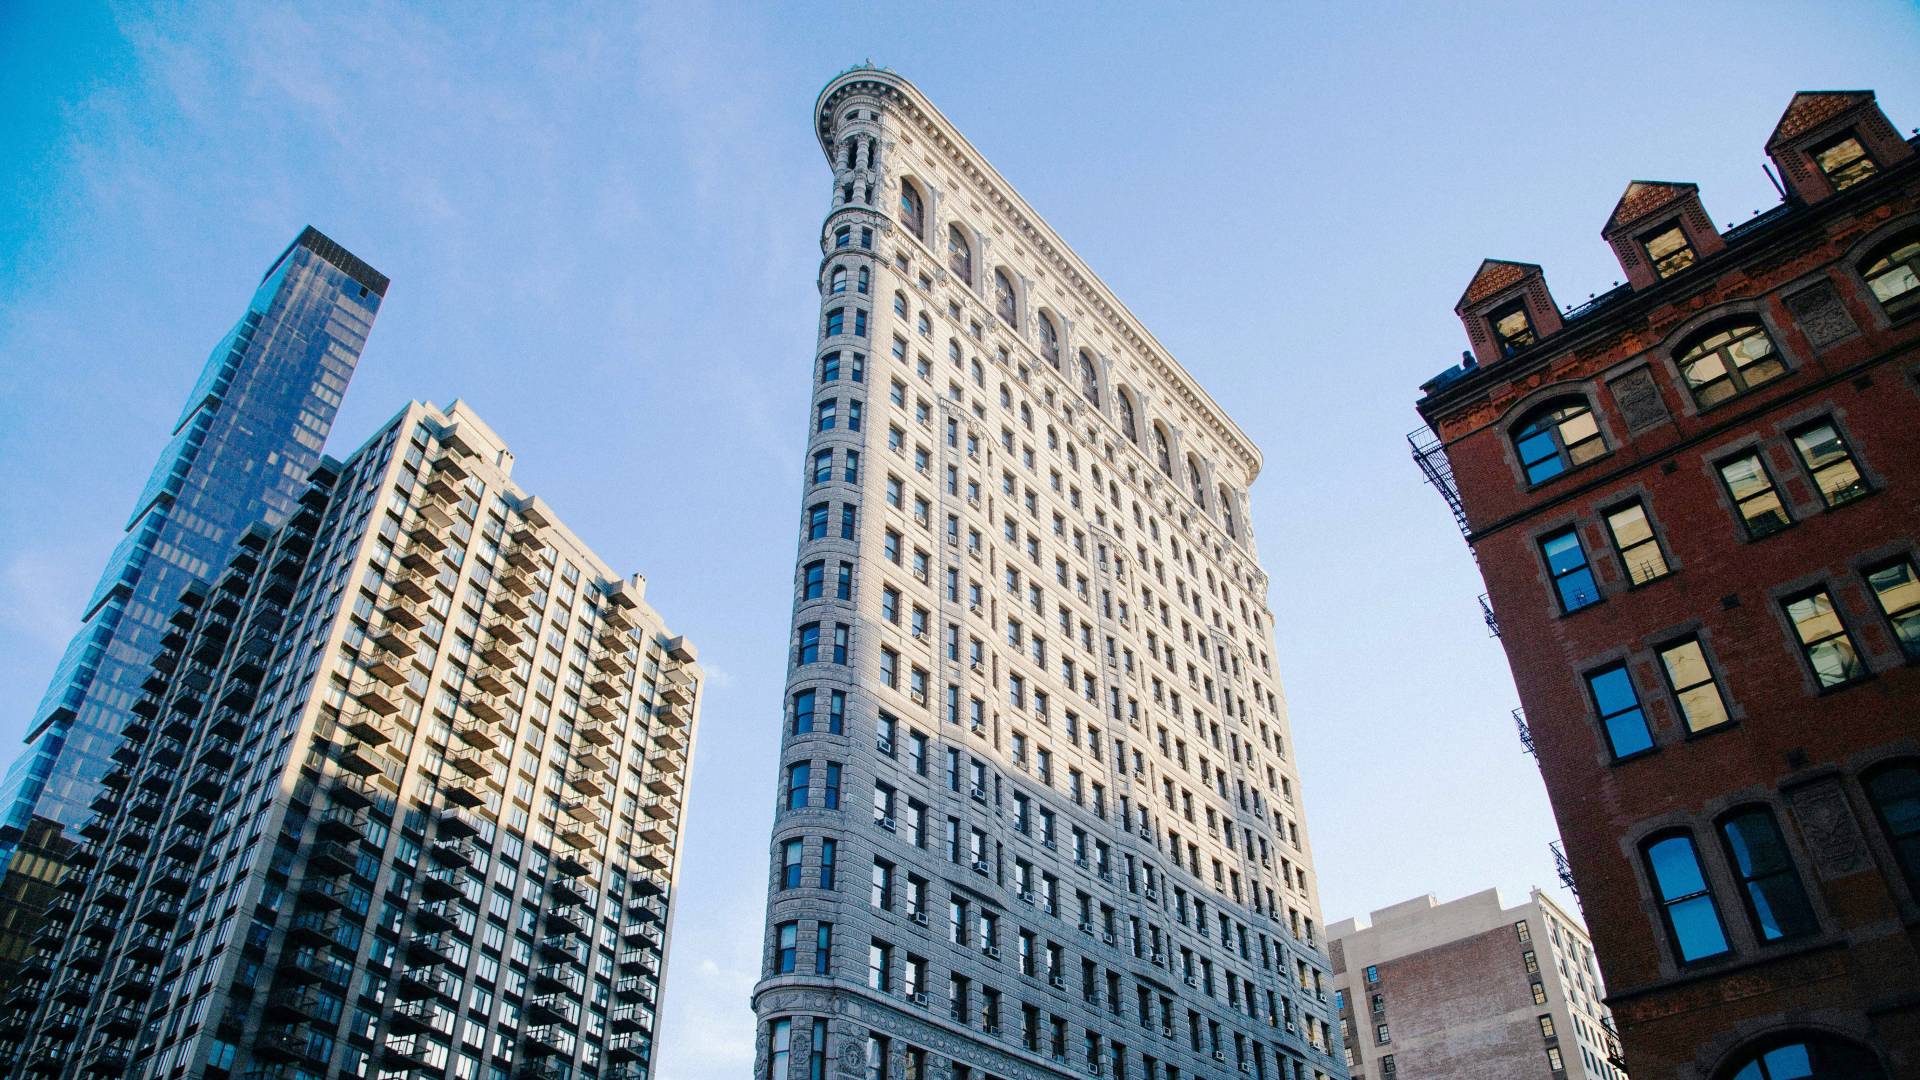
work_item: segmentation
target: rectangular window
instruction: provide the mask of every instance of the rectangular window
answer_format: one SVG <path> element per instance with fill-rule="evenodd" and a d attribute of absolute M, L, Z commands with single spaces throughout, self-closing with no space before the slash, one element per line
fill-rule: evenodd
<path fill-rule="evenodd" d="M 1836 609 L 1830 592 L 1822 588 L 1783 601 L 1783 606 L 1798 639 L 1803 656 L 1822 689 L 1847 684 L 1865 675 L 1866 670 Z"/>
<path fill-rule="evenodd" d="M 1659 649 L 1659 654 L 1665 674 L 1689 732 L 1701 732 L 1729 722 L 1725 703 L 1701 644 L 1697 638 L 1689 638 Z"/>
<path fill-rule="evenodd" d="M 1536 338 L 1523 302 L 1516 300 L 1489 315 L 1489 322 L 1502 356 L 1509 356 L 1533 344 Z"/>
<path fill-rule="evenodd" d="M 1670 570 L 1643 504 L 1637 501 L 1610 511 L 1606 517 L 1608 528 L 1630 582 L 1639 585 L 1665 576 Z"/>
<path fill-rule="evenodd" d="M 833 923 L 821 922 L 817 927 L 815 954 L 815 973 L 822 975 L 829 974 L 831 970 Z M 816 1022 L 815 1039 L 824 1040 L 824 1025 Z M 816 1045 L 816 1051 L 823 1050 L 822 1046 Z"/>
<path fill-rule="evenodd" d="M 1538 1018 L 1539 1029 L 1543 1038 L 1550 1039 L 1555 1038 L 1555 1027 L 1551 1015 L 1540 1015 Z"/>
<path fill-rule="evenodd" d="M 1653 744 L 1646 720 L 1626 666 L 1622 663 L 1586 675 L 1589 690 L 1598 716 L 1605 729 L 1615 759 L 1624 758 L 1651 748 Z M 1524 921 L 1518 928 L 1522 941 L 1527 940 L 1527 930 Z"/>
<path fill-rule="evenodd" d="M 1883 615 L 1888 621 L 1908 659 L 1920 659 L 1920 572 L 1911 558 L 1902 558 L 1867 570 L 1866 577 Z"/>
<path fill-rule="evenodd" d="M 1550 1071 L 1557 1072 L 1564 1071 L 1564 1064 L 1561 1052 L 1558 1047 L 1546 1047 L 1546 1055 Z"/>
<path fill-rule="evenodd" d="M 808 803 L 810 763 L 801 762 L 790 765 L 788 771 L 788 810 L 804 808 Z"/>
<path fill-rule="evenodd" d="M 821 503 L 810 506 L 808 514 L 808 540 L 815 540 L 827 538 L 830 519 L 830 508 L 828 503 Z"/>
<path fill-rule="evenodd" d="M 838 351 L 825 354 L 821 361 L 820 381 L 824 383 L 836 381 L 840 378 L 841 355 Z"/>
<path fill-rule="evenodd" d="M 844 318 L 845 312 L 843 308 L 838 308 L 828 311 L 826 325 L 826 336 L 836 336 L 844 333 Z"/>
<path fill-rule="evenodd" d="M 835 763 L 830 763 L 826 766 L 825 777 L 825 784 L 823 792 L 823 806 L 828 809 L 839 809 L 840 793 L 841 765 Z"/>
<path fill-rule="evenodd" d="M 804 734 L 812 732 L 815 709 L 816 691 L 812 689 L 807 689 L 795 693 L 793 697 L 793 712 L 792 733 L 797 734 Z"/>
<path fill-rule="evenodd" d="M 1813 478 L 1826 505 L 1831 508 L 1853 501 L 1869 493 L 1869 489 L 1857 466 L 1845 441 L 1832 422 L 1822 422 L 1796 432 L 1792 437 L 1797 452 L 1804 466 Z"/>
<path fill-rule="evenodd" d="M 1696 255 L 1680 226 L 1675 223 L 1640 237 L 1649 258 L 1659 278 L 1668 278 L 1696 263 Z"/>
<path fill-rule="evenodd" d="M 1769 535 L 1791 524 L 1792 520 L 1780 498 L 1758 452 L 1754 451 L 1721 463 L 1718 468 L 1723 481 L 1745 525 L 1749 538 L 1756 539 Z"/>
<path fill-rule="evenodd" d="M 1570 527 L 1541 539 L 1540 544 L 1562 611 L 1570 613 L 1595 603 L 1601 598 L 1576 530 Z"/>
<path fill-rule="evenodd" d="M 1870 177 L 1876 173 L 1877 165 L 1851 130 L 1812 148 L 1810 154 L 1819 169 L 1838 192 Z"/>

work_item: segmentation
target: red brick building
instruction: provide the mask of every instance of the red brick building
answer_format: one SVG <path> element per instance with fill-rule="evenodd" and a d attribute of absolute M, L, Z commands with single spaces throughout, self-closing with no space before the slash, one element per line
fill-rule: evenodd
<path fill-rule="evenodd" d="M 1452 504 L 1483 571 L 1494 624 L 1506 648 L 1635 1080 L 1781 1080 L 1920 1076 L 1920 542 L 1920 158 L 1866 92 L 1798 93 L 1765 145 L 1787 196 L 1778 208 L 1719 232 L 1691 183 L 1632 182 L 1601 229 L 1628 282 L 1574 310 L 1557 306 L 1538 265 L 1485 261 L 1456 306 L 1473 349 L 1464 363 L 1424 385 L 1415 455 Z"/>

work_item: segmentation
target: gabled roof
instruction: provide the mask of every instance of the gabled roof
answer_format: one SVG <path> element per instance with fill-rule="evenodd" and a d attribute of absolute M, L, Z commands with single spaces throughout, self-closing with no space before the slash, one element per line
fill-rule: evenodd
<path fill-rule="evenodd" d="M 1779 144 L 1789 141 L 1862 104 L 1871 104 L 1876 98 L 1871 90 L 1848 91 L 1802 91 L 1795 94 L 1765 145 L 1769 152 Z"/>
<path fill-rule="evenodd" d="M 1672 203 L 1691 195 L 1697 195 L 1698 187 L 1694 183 L 1636 180 L 1630 182 L 1612 212 L 1603 232 L 1608 232 L 1641 219 Z"/>
<path fill-rule="evenodd" d="M 1542 273 L 1540 265 L 1503 260 L 1484 259 L 1457 305 L 1456 310 L 1477 302 L 1504 290 L 1521 281 L 1532 273 Z"/>

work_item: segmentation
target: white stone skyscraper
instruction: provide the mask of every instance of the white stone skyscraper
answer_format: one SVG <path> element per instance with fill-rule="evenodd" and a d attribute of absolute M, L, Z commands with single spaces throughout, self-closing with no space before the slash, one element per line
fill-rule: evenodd
<path fill-rule="evenodd" d="M 756 987 L 757 1075 L 768 1080 L 958 1080 L 1093 1075 L 1160 1080 L 1245 1074 L 1267 1080 L 1344 1077 L 1330 1025 L 1330 980 L 1288 726 L 1272 656 L 1272 617 L 1245 510 L 1260 451 L 919 90 L 892 72 L 861 66 L 831 80 L 816 103 L 817 135 L 833 169 L 833 204 L 822 229 L 821 316 L 813 375 L 762 982 Z"/>

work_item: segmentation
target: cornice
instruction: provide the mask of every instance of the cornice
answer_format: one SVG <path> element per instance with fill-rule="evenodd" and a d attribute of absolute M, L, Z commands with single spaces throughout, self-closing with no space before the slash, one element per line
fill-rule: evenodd
<path fill-rule="evenodd" d="M 869 93 L 887 100 L 927 138 L 972 185 L 973 193 L 986 200 L 1102 320 L 1180 399 L 1236 457 L 1252 483 L 1264 463 L 1258 447 L 1078 256 L 1015 191 L 958 130 L 911 82 L 890 71 L 861 67 L 837 76 L 822 90 L 815 108 L 816 134 L 823 152 L 831 161 L 833 117 L 840 101 L 856 93 Z"/>

